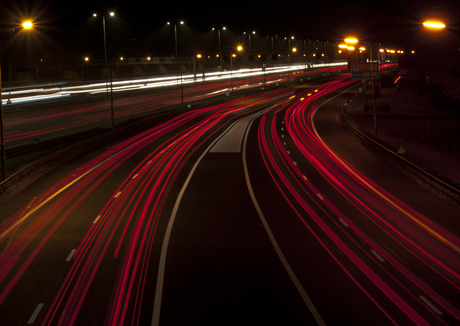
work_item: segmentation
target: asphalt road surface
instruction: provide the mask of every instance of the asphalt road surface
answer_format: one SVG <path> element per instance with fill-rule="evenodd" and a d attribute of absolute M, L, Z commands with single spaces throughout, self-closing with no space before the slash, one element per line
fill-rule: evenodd
<path fill-rule="evenodd" d="M 460 248 L 458 215 L 459 211 L 411 181 L 369 151 L 350 135 L 338 118 L 338 111 L 344 101 L 351 96 L 348 90 L 352 86 L 347 78 L 337 78 L 325 83 L 301 88 L 294 94 L 290 89 L 275 89 L 210 107 L 189 111 L 121 143 L 88 155 L 59 168 L 30 186 L 10 201 L 0 213 L 2 221 L 0 232 L 0 325 L 42 324 L 47 325 L 324 325 L 453 325 L 459 323 Z"/>

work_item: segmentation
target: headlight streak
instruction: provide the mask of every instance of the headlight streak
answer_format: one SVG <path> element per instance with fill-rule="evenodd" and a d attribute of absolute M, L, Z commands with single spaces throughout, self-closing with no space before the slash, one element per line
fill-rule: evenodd
<path fill-rule="evenodd" d="M 43 88 L 13 91 L 1 93 L 15 104 L 40 100 L 49 100 L 64 96 L 69 96 L 73 94 L 83 94 L 87 93 L 92 94 L 106 93 L 110 87 L 108 83 L 99 83 L 77 86 L 68 86 L 56 87 L 47 89 Z M 268 75 L 283 73 L 290 71 L 301 70 L 305 69 L 305 65 L 298 64 L 287 67 L 274 67 L 268 68 L 263 72 L 261 68 L 251 69 L 243 69 L 232 71 L 228 71 L 208 73 L 205 76 L 205 80 L 218 80 L 223 81 L 230 78 L 236 79 L 246 77 Z M 181 78 L 178 76 L 171 76 L 167 77 L 158 77 L 133 80 L 113 81 L 112 86 L 114 92 L 131 91 L 137 89 L 143 89 L 160 87 L 175 86 L 181 83 Z M 198 73 L 196 75 L 188 74 L 182 76 L 182 85 L 203 82 L 202 74 Z M 336 71 L 346 69 L 346 65 L 342 62 L 336 63 L 318 64 L 311 68 L 321 71 L 319 68 L 334 68 Z M 23 96 L 29 93 L 33 94 L 40 93 L 48 93 L 43 95 L 37 95 Z M 3 104 L 8 106 L 7 100 L 3 100 Z M 311 70 L 306 73 L 310 74 L 316 72 Z M 21 97 L 16 96 L 21 95 Z"/>
<path fill-rule="evenodd" d="M 309 96 L 308 101 L 296 101 L 291 107 L 286 110 L 286 126 L 292 138 L 301 151 L 324 176 L 328 180 L 346 197 L 353 197 L 351 202 L 373 221 L 369 214 L 382 220 L 383 225 L 376 223 L 380 228 L 394 238 L 385 228 L 385 224 L 394 232 L 398 232 L 403 240 L 394 239 L 402 246 L 458 289 L 459 274 L 448 266 L 454 266 L 457 271 L 459 260 L 434 243 L 428 244 L 429 248 L 449 263 L 444 264 L 398 231 L 396 227 L 391 226 L 375 211 L 364 202 L 370 202 L 375 203 L 375 199 L 360 200 L 352 192 L 344 193 L 349 183 L 344 178 L 340 179 L 333 174 L 336 168 L 329 164 L 325 165 L 326 161 L 321 159 L 321 155 L 314 154 L 313 144 L 320 148 L 327 147 L 313 130 L 311 121 L 312 113 L 307 116 L 306 109 L 313 99 Z M 279 156 L 302 188 L 306 185 L 311 190 L 303 189 L 306 194 L 314 193 L 309 196 L 312 201 L 319 202 L 315 195 L 320 192 L 307 180 L 303 179 L 303 175 L 283 148 L 280 139 L 275 136 L 277 132 L 275 128 L 276 117 L 273 122 L 271 132 L 265 131 L 266 117 L 264 116 L 259 132 L 259 140 L 262 153 L 268 169 L 279 188 L 289 202 L 291 201 L 284 193 L 277 179 L 288 189 L 290 193 L 303 208 L 329 236 L 370 279 L 413 320 L 419 324 L 429 324 L 423 318 L 386 284 L 338 238 L 308 206 L 292 187 L 277 166 L 265 140 L 268 135 L 272 136 Z M 357 234 L 408 279 L 436 302 L 440 306 L 459 320 L 460 314 L 458 310 L 407 268 L 369 237 L 326 199 L 323 202 Z M 423 224 L 430 226 L 421 228 L 432 235 L 444 245 L 451 243 L 454 250 L 458 245 L 458 239 L 430 221 L 411 210 L 407 207 L 388 211 L 384 205 L 377 205 L 378 209 L 388 218 L 395 211 L 399 213 L 409 212 L 421 220 Z M 428 307 L 413 292 L 405 287 L 385 269 L 377 265 L 386 273 L 405 291 L 423 306 Z M 325 157 L 340 165 L 347 164 L 327 148 Z M 291 202 L 291 205 L 308 228 L 321 243 L 320 239 L 313 232 L 306 221 L 302 218 L 303 214 L 297 211 Z M 424 260 L 407 246 L 414 246 L 416 251 L 423 252 Z M 391 198 L 391 203 L 397 203 L 403 207 L 396 199 L 385 193 L 385 197 Z M 425 236 L 421 235 L 416 239 L 421 243 L 426 243 Z M 439 322 L 444 323 L 432 310 L 427 309 Z M 355 278 L 345 270 L 360 288 L 368 295 Z M 337 225 L 337 221 L 324 211 L 319 203 L 318 205 L 329 218 Z M 374 189 L 379 189 L 377 196 L 385 192 L 372 183 Z M 382 311 L 392 320 L 379 304 L 371 298 Z M 371 184 L 367 180 L 361 183 L 365 186 Z M 362 191 L 356 190 L 352 191 L 362 196 Z M 366 255 L 372 259 L 371 255 L 361 248 Z M 407 229 L 408 225 L 399 225 L 403 229 Z M 420 228 L 420 221 L 413 224 Z M 356 245 L 361 246 L 347 235 Z M 338 260 L 334 257 L 338 264 L 344 268 Z M 401 243 L 406 239 L 408 244 Z M 353 167 L 343 167 L 346 170 Z M 412 236 L 418 236 L 416 231 Z M 384 202 L 389 201 L 383 197 Z M 413 222 L 413 218 L 408 219 Z"/>
<path fill-rule="evenodd" d="M 174 120 L 177 124 L 169 122 L 133 139 L 123 143 L 109 150 L 110 160 L 104 155 L 89 163 L 88 167 L 97 162 L 105 162 L 98 171 L 93 171 L 103 179 L 123 161 L 158 137 L 160 131 L 165 133 L 174 131 L 178 127 L 193 118 L 205 114 L 210 116 L 176 135 L 146 158 L 130 174 L 114 193 L 119 195 L 109 200 L 99 215 L 98 223 L 91 223 L 88 233 L 75 254 L 71 269 L 46 318 L 45 324 L 61 324 L 70 325 L 74 323 L 81 307 L 103 258 L 108 260 L 107 251 L 109 242 L 117 241 L 114 256 L 122 255 L 117 263 L 119 270 L 106 320 L 108 324 L 118 325 L 131 318 L 131 323 L 137 324 L 143 295 L 146 274 L 157 223 L 165 200 L 177 175 L 193 153 L 213 134 L 209 134 L 209 129 L 230 114 L 240 115 L 241 110 L 248 110 L 252 106 L 271 97 L 289 93 L 289 90 L 278 90 L 268 93 L 238 100 L 222 105 L 186 113 Z M 131 313 L 127 311 L 129 302 L 134 302 L 136 311 Z M 118 155 L 116 151 L 132 143 L 131 148 Z M 88 184 L 82 180 L 83 185 Z M 129 207 L 135 207 L 134 211 Z"/>

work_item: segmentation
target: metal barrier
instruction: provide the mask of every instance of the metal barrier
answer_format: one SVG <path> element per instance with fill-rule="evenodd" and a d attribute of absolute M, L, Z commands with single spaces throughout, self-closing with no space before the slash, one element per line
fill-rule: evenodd
<path fill-rule="evenodd" d="M 351 132 L 357 136 L 362 142 L 373 150 L 396 163 L 398 167 L 402 168 L 405 173 L 411 177 L 415 178 L 418 182 L 427 187 L 435 193 L 447 199 L 455 205 L 460 207 L 460 184 L 448 178 L 424 165 L 423 164 L 409 158 L 405 158 L 387 147 L 389 146 L 373 136 L 361 131 L 352 124 L 348 118 L 345 106 L 342 106 L 341 113 L 341 117 Z"/>

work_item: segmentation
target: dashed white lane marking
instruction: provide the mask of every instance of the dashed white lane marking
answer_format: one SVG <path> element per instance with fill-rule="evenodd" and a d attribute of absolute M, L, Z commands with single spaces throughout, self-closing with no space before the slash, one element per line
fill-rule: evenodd
<path fill-rule="evenodd" d="M 426 304 L 434 311 L 439 315 L 443 315 L 442 311 L 441 311 L 430 302 L 427 298 L 423 296 L 419 296 L 420 299 Z"/>
<path fill-rule="evenodd" d="M 303 179 L 307 181 L 308 180 L 306 176 L 304 175 L 302 175 Z"/>
<path fill-rule="evenodd" d="M 317 196 L 322 200 L 324 200 L 324 197 L 319 193 L 317 193 Z"/>
<path fill-rule="evenodd" d="M 286 152 L 290 155 L 291 154 L 290 151 L 288 151 Z"/>
<path fill-rule="evenodd" d="M 139 174 L 135 174 L 132 178 L 133 179 L 135 179 L 138 175 Z"/>
<path fill-rule="evenodd" d="M 372 254 L 381 262 L 385 262 L 385 261 L 375 250 L 371 250 Z"/>
<path fill-rule="evenodd" d="M 345 227 L 349 227 L 347 223 L 341 218 L 339 218 L 339 220 Z"/>
<path fill-rule="evenodd" d="M 123 192 L 120 191 L 113 197 L 116 198 Z"/>
<path fill-rule="evenodd" d="M 33 324 L 36 318 L 44 305 L 44 303 L 39 303 L 32 315 L 27 323 L 28 324 Z"/>
<path fill-rule="evenodd" d="M 76 249 L 73 249 L 68 256 L 66 260 L 66 261 L 70 261 L 75 253 L 76 251 Z"/>
<path fill-rule="evenodd" d="M 93 222 L 93 224 L 96 224 L 99 220 L 101 218 L 101 214 L 100 216 L 99 214 Z"/>

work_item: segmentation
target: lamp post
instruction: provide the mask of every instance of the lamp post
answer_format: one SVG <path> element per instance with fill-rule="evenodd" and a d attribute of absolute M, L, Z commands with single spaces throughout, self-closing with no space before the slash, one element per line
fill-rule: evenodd
<path fill-rule="evenodd" d="M 249 53 L 251 56 L 252 52 L 251 39 L 251 33 L 248 33 L 249 47 Z M 252 30 L 252 34 L 254 34 L 257 32 L 253 31 Z M 246 32 L 243 33 L 246 34 Z"/>
<path fill-rule="evenodd" d="M 177 27 L 177 23 L 174 24 L 175 36 L 175 54 L 177 58 L 178 56 L 178 40 Z M 184 24 L 184 21 L 179 21 L 179 24 L 182 25 Z M 170 22 L 167 22 L 168 25 L 170 25 Z"/>
<path fill-rule="evenodd" d="M 233 76 L 232 59 L 234 57 L 236 57 L 236 54 L 231 51 L 230 54 L 231 73 L 231 91 L 233 94 Z M 243 48 L 240 44 L 238 47 L 237 45 L 237 51 L 240 52 L 244 49 Z"/>
<path fill-rule="evenodd" d="M 6 152 L 4 134 L 4 130 L 3 107 L 2 90 L 1 69 L 1 47 L 0 49 L 0 130 L 1 128 L 0 137 L 1 146 L 2 174 L 2 179 L 5 180 L 6 178 Z M 8 32 L 12 33 L 16 30 L 17 26 L 10 27 L 0 28 L 0 33 L 4 32 Z M 33 23 L 31 21 L 27 21 L 21 24 L 23 29 L 30 29 L 33 27 Z"/>
<path fill-rule="evenodd" d="M 223 67 L 223 62 L 221 48 L 221 29 L 223 30 L 226 30 L 226 27 L 221 27 L 223 28 L 219 29 L 218 30 L 218 40 L 219 52 L 220 64 L 221 70 L 220 68 L 221 72 Z M 212 28 L 212 30 L 215 30 L 215 28 Z"/>
<path fill-rule="evenodd" d="M 287 82 L 289 82 L 289 78 L 290 64 L 290 55 L 289 51 L 287 55 L 288 57 L 288 67 L 287 78 Z M 297 48 L 294 47 L 290 52 L 295 53 L 297 52 Z M 290 45 L 290 42 L 289 43 Z"/>
<path fill-rule="evenodd" d="M 109 12 L 109 13 L 102 16 L 103 22 L 103 28 L 104 50 L 104 62 L 106 74 L 106 90 L 107 94 L 109 92 L 108 81 L 108 73 L 109 75 L 108 67 L 107 50 L 106 29 L 106 17 L 111 17 L 115 16 L 115 12 Z M 111 128 L 115 127 L 114 126 L 114 117 L 113 96 L 113 90 L 112 69 L 112 62 L 110 65 L 110 86 L 111 108 Z M 97 13 L 93 13 L 93 17 L 97 17 Z"/>

